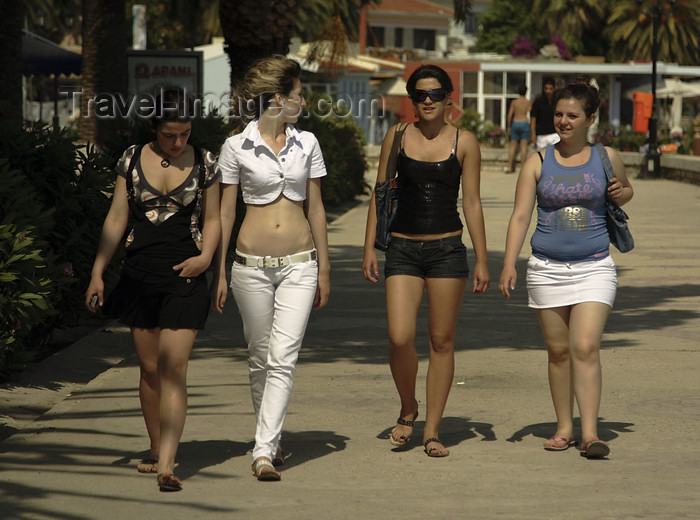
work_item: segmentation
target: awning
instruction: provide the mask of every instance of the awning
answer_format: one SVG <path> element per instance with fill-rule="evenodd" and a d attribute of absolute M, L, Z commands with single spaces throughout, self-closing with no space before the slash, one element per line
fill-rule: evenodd
<path fill-rule="evenodd" d="M 57 76 L 63 74 L 67 76 L 73 74 L 79 75 L 81 71 L 81 67 L 82 55 L 69 51 L 50 41 L 26 30 L 23 30 L 22 54 L 23 68 L 23 73 L 25 76 L 34 75 L 48 76 L 53 75 Z"/>
<path fill-rule="evenodd" d="M 383 82 L 380 88 L 380 94 L 387 96 L 398 96 L 402 97 L 408 95 L 406 89 L 406 83 L 401 76 L 397 76 L 394 78 L 388 79 Z"/>

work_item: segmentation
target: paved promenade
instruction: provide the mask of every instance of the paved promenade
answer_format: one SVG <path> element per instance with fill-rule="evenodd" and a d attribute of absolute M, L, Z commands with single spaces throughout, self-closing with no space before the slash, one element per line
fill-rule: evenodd
<path fill-rule="evenodd" d="M 420 414 L 409 450 L 393 452 L 387 439 L 400 407 L 388 367 L 383 287 L 365 282 L 360 270 L 366 201 L 334 220 L 329 229 L 332 265 L 332 292 L 329 307 L 313 313 L 298 366 L 297 377 L 283 437 L 287 459 L 281 483 L 260 483 L 252 478 L 250 468 L 254 421 L 249 395 L 245 346 L 235 305 L 231 302 L 223 316 L 213 315 L 196 344 L 189 370 L 189 413 L 178 457 L 177 474 L 185 480 L 183 492 L 158 493 L 154 477 L 136 473 L 136 462 L 147 453 L 147 440 L 136 391 L 138 370 L 127 331 L 114 324 L 75 343 L 0 390 L 0 430 L 10 435 L 0 442 L 0 520 L 170 519 L 539 519 L 700 519 L 700 187 L 666 180 L 633 180 L 636 196 L 627 207 L 637 247 L 625 256 L 614 251 L 621 287 L 603 339 L 603 395 L 599 433 L 613 449 L 609 460 L 587 461 L 574 448 L 559 454 L 542 450 L 543 440 L 554 432 L 555 424 L 546 375 L 546 357 L 535 315 L 526 305 L 526 290 L 522 282 L 509 303 L 500 296 L 497 285 L 516 177 L 486 168 L 482 181 L 492 286 L 484 296 L 466 293 L 458 325 L 455 378 L 440 434 L 452 453 L 446 459 L 428 459 L 421 446 L 427 347 L 425 312 L 420 315 L 418 341 Z M 518 271 L 523 279 L 528 246 L 524 248 Z"/>

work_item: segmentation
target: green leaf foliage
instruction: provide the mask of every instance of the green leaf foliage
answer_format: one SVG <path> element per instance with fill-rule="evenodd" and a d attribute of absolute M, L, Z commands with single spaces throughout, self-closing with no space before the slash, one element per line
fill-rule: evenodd
<path fill-rule="evenodd" d="M 7 346 L 12 344 L 12 351 L 35 350 L 43 346 L 53 328 L 75 325 L 85 314 L 83 293 L 89 282 L 92 264 L 99 240 L 103 221 L 109 208 L 114 176 L 109 167 L 110 159 L 90 145 L 78 146 L 65 131 L 52 132 L 45 127 L 23 128 L 0 122 L 0 278 L 2 295 L 0 299 L 0 351 L 0 370 L 5 369 L 11 354 Z M 115 277 L 107 273 L 106 284 L 114 284 Z"/>
<path fill-rule="evenodd" d="M 312 110 L 308 116 L 300 118 L 298 125 L 301 129 L 314 133 L 320 144 L 328 174 L 322 181 L 322 193 L 324 204 L 328 206 L 336 206 L 366 192 L 367 185 L 363 178 L 367 165 L 364 149 L 365 141 L 361 128 L 342 107 L 334 106 L 330 109 L 330 100 L 325 98 L 328 103 L 329 110 L 322 115 Z M 307 99 L 308 106 L 315 107 L 319 106 L 319 101 L 323 96 Z"/>

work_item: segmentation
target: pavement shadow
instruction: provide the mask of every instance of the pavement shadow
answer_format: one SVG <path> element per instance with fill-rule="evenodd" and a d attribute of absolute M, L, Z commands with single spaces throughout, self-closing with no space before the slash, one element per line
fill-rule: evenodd
<path fill-rule="evenodd" d="M 440 424 L 440 438 L 446 447 L 455 446 L 464 441 L 481 437 L 481 441 L 495 441 L 496 437 L 492 424 L 474 421 L 469 418 L 444 416 Z M 412 436 L 412 440 L 405 446 L 393 448 L 392 451 L 409 451 L 415 448 L 422 448 L 422 444 L 424 421 L 416 420 Z M 375 438 L 385 440 L 389 440 L 391 431 L 394 427 L 393 425 L 379 432 Z"/>
<path fill-rule="evenodd" d="M 322 430 L 312 430 L 296 432 L 284 430 L 282 437 L 282 445 L 284 452 L 284 467 L 293 467 L 346 449 L 347 442 L 351 438 L 336 433 L 332 431 Z"/>
<path fill-rule="evenodd" d="M 514 443 L 522 441 L 526 436 L 530 435 L 545 440 L 552 436 L 556 432 L 557 422 L 547 422 L 528 425 L 514 432 L 506 441 Z M 636 425 L 633 423 L 606 421 L 603 418 L 599 418 L 598 425 L 598 432 L 601 440 L 610 441 L 618 437 L 623 433 L 633 433 L 632 427 Z M 581 440 L 581 427 L 579 418 L 574 418 L 574 438 Z"/>
<path fill-rule="evenodd" d="M 377 285 L 367 282 L 361 272 L 363 248 L 354 246 L 336 246 L 331 248 L 332 264 L 331 295 L 328 305 L 323 309 L 312 312 L 300 357 L 301 362 L 334 362 L 341 358 L 358 363 L 382 364 L 387 362 L 387 330 L 383 273 Z M 518 284 L 509 301 L 504 299 L 497 287 L 503 260 L 503 252 L 489 251 L 490 289 L 483 295 L 472 294 L 470 281 L 463 300 L 457 325 L 456 351 L 498 348 L 537 350 L 544 349 L 539 325 L 534 311 L 527 306 L 527 290 L 525 286 L 526 260 L 522 258 L 517 264 Z M 629 337 L 604 340 L 603 348 L 634 346 L 639 345 L 640 330 L 656 330 L 679 326 L 700 317 L 700 311 L 659 308 L 674 300 L 700 297 L 700 284 L 684 284 L 657 286 L 624 286 L 625 268 L 619 268 L 620 285 L 614 307 L 606 327 L 608 333 L 636 332 L 636 338 Z M 426 294 L 418 314 L 416 344 L 420 360 L 428 358 L 428 307 Z M 474 255 L 469 249 L 468 261 L 473 267 Z M 380 253 L 380 274 L 383 268 L 383 258 Z"/>
<path fill-rule="evenodd" d="M 245 456 L 253 447 L 253 442 L 238 442 L 227 440 L 212 440 L 200 441 L 193 440 L 180 443 L 177 458 L 178 462 L 177 475 L 182 479 L 190 478 L 206 469 L 223 463 L 230 459 Z M 227 475 L 220 478 L 231 478 L 231 475 Z M 207 478 L 213 478 L 210 474 Z"/>

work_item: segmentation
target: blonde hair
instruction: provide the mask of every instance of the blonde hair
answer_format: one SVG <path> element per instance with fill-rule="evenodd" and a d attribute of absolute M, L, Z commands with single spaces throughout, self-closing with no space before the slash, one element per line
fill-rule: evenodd
<path fill-rule="evenodd" d="M 263 58 L 250 67 L 242 79 L 235 87 L 232 98 L 234 115 L 238 118 L 239 123 L 237 131 L 241 131 L 250 120 L 259 118 L 262 113 L 267 109 L 270 100 L 277 94 L 288 95 L 293 89 L 295 85 L 295 80 L 301 76 L 301 67 L 298 62 L 281 55 L 274 55 L 267 58 Z"/>

